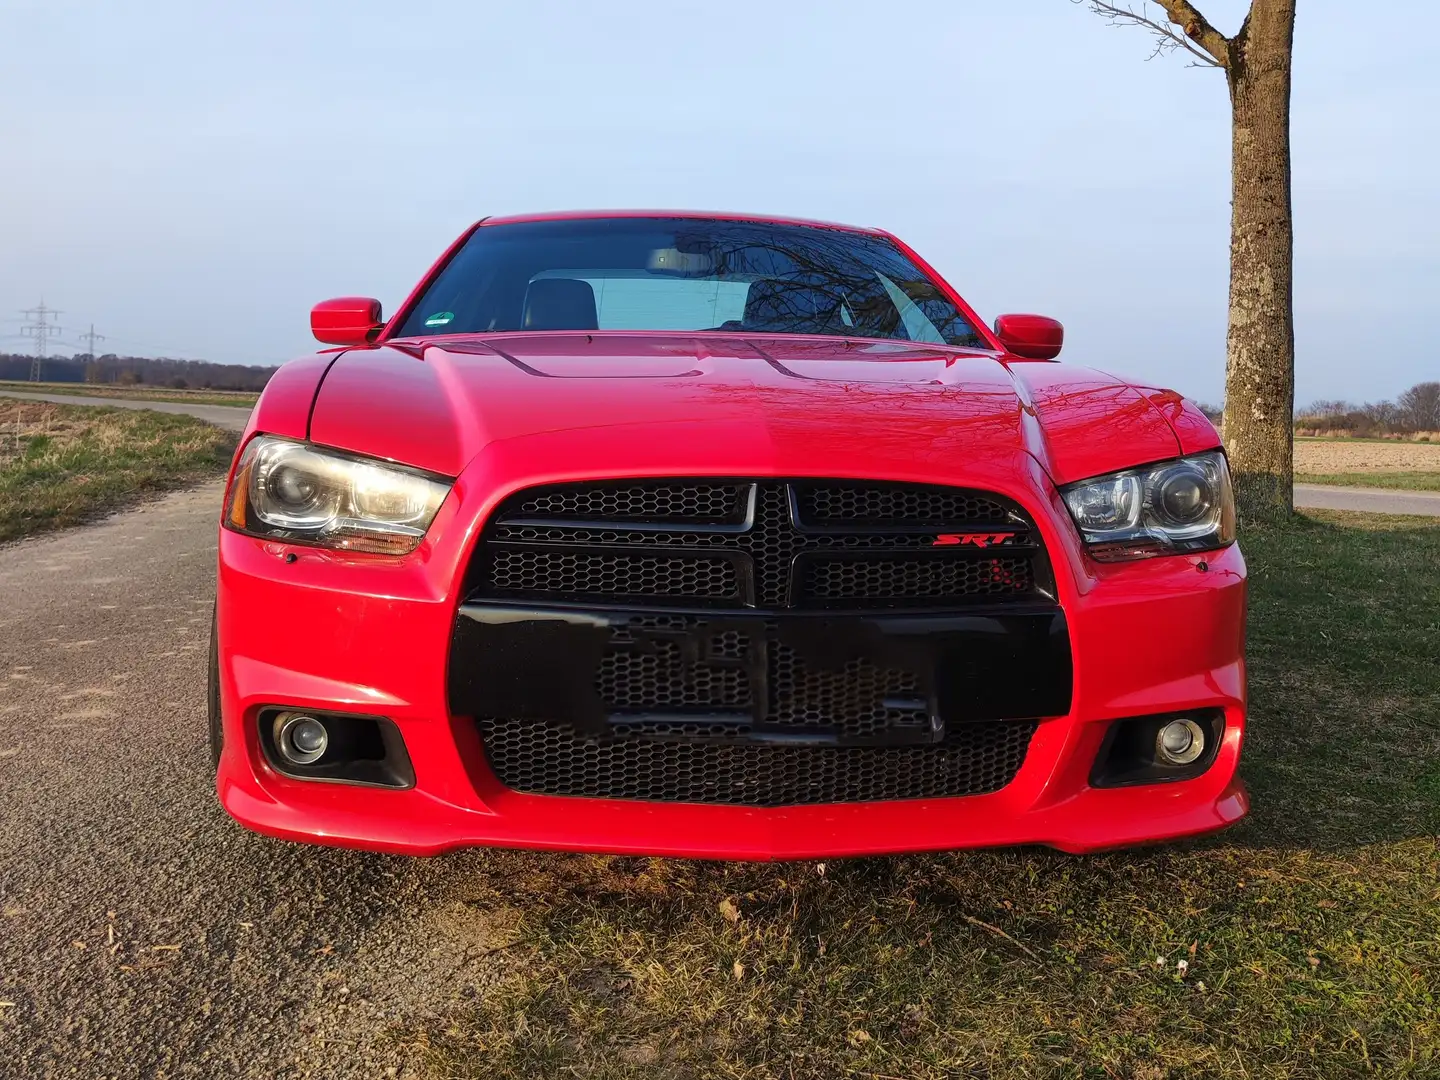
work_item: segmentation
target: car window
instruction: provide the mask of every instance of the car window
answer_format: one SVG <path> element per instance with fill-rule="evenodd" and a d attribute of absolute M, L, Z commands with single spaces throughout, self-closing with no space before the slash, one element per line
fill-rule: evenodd
<path fill-rule="evenodd" d="M 988 347 L 951 299 L 890 240 L 869 234 L 814 226 L 692 218 L 590 218 L 505 223 L 478 228 L 403 318 L 399 336 L 538 330 L 641 330 L 826 335 L 921 341 L 980 348 Z"/>
<path fill-rule="evenodd" d="M 944 343 L 944 339 L 938 330 L 921 309 L 898 285 L 883 274 L 876 274 L 897 309 L 909 340 L 936 343 Z"/>
<path fill-rule="evenodd" d="M 567 278 L 585 281 L 590 287 L 595 298 L 597 330 L 667 330 L 690 331 L 719 325 L 743 318 L 749 282 L 714 279 L 678 279 L 620 272 L 612 273 L 567 269 L 544 272 L 531 279 Z"/>

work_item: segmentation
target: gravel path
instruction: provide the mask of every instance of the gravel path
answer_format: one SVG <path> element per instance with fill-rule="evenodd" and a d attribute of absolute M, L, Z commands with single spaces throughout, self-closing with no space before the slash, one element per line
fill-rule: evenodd
<path fill-rule="evenodd" d="M 1433 516 L 1440 516 L 1440 492 L 1402 491 L 1403 490 L 1297 484 L 1294 488 L 1295 505 L 1299 507 L 1359 511 L 1376 513 Z"/>
<path fill-rule="evenodd" d="M 251 410 L 247 407 L 216 406 L 172 401 L 148 401 L 119 398 L 56 394 L 34 394 L 0 389 L 0 399 L 9 398 L 20 400 L 41 401 L 64 405 L 87 405 L 142 409 L 193 416 L 230 430 L 243 431 Z"/>
<path fill-rule="evenodd" d="M 471 854 L 420 861 L 294 845 L 253 836 L 232 822 L 217 805 L 205 741 L 205 663 L 212 602 L 219 484 L 165 498 L 90 527 L 0 548 L 0 1003 L 0 1078 L 334 1078 L 420 1075 L 404 1034 L 443 1020 L 448 1006 L 486 981 L 499 959 L 487 958 L 484 916 L 458 899 L 490 856 Z"/>

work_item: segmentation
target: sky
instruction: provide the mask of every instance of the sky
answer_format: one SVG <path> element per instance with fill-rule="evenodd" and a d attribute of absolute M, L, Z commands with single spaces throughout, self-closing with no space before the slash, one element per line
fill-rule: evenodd
<path fill-rule="evenodd" d="M 348 294 L 378 296 L 390 313 L 450 241 L 479 216 L 537 210 L 608 207 L 700 208 L 794 215 L 889 228 L 915 247 L 988 320 L 1005 311 L 1039 311 L 1066 323 L 1066 357 L 1217 401 L 1223 393 L 1229 209 L 1229 108 L 1223 75 L 1172 56 L 1147 61 L 1152 42 L 1141 30 L 1114 28 L 1069 0 L 606 0 L 303 0 L 88 0 L 0 0 L 0 351 L 27 352 L 19 312 L 42 300 L 61 311 L 69 353 L 90 325 L 107 337 L 98 350 L 271 365 L 312 350 L 307 313 L 316 300 Z M 1293 105 L 1297 399 L 1378 400 L 1440 374 L 1431 307 L 1440 289 L 1440 64 L 1440 3 L 1390 0 L 1383 18 L 1361 0 L 1301 0 L 1297 22 Z M 1199 0 L 1198 6 L 1226 34 L 1239 28 L 1245 0 Z"/>

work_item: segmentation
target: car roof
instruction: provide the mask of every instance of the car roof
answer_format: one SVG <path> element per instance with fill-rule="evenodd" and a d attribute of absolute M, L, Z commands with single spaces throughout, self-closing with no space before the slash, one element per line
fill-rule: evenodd
<path fill-rule="evenodd" d="M 488 217 L 478 223 L 485 226 L 528 222 L 617 218 L 684 218 L 726 221 L 737 221 L 817 227 L 877 235 L 888 235 L 883 230 L 834 222 L 773 215 L 717 211 L 638 209 L 614 209 L 610 210 L 576 210 L 529 213 Z"/>

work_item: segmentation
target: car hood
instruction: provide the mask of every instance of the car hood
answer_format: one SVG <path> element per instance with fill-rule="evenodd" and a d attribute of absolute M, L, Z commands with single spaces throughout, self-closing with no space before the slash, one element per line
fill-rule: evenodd
<path fill-rule="evenodd" d="M 534 483 L 593 469 L 616 475 L 679 472 L 743 475 L 839 475 L 956 482 L 969 475 L 1014 471 L 1022 457 L 1033 458 L 1057 484 L 1175 455 L 1182 447 L 1163 394 L 1091 369 L 1044 363 L 1008 364 L 995 354 L 908 343 L 802 338 L 735 338 L 716 335 L 529 333 L 432 340 L 347 351 L 334 362 L 320 384 L 310 419 L 309 437 L 317 443 L 391 459 L 455 477 L 482 454 L 523 461 Z"/>

